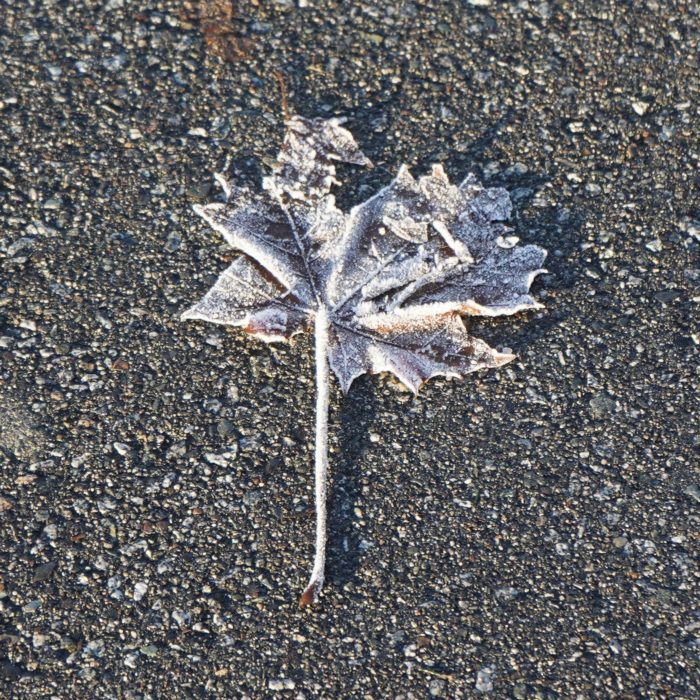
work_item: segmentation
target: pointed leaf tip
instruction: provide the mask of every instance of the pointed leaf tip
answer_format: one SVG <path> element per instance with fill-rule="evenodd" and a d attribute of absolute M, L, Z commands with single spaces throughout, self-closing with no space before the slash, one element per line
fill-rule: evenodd
<path fill-rule="evenodd" d="M 225 195 L 227 202 L 231 196 L 233 188 L 229 182 L 222 173 L 215 173 L 214 177 L 221 187 Z"/>
<path fill-rule="evenodd" d="M 517 358 L 517 354 L 503 353 L 495 353 L 494 357 L 495 367 L 500 367 L 511 362 L 512 361 Z"/>

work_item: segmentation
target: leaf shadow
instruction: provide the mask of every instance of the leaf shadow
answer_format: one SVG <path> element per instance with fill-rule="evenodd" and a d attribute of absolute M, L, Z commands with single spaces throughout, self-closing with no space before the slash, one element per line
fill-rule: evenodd
<path fill-rule="evenodd" d="M 351 391 L 342 398 L 338 415 L 339 437 L 338 453 L 334 457 L 330 505 L 329 510 L 328 575 L 336 587 L 341 588 L 356 578 L 362 555 L 360 535 L 354 526 L 357 520 L 354 509 L 359 497 L 363 477 L 358 467 L 364 455 L 371 449 L 370 428 L 375 424 L 380 402 L 376 388 L 366 375 L 354 381 Z"/>
<path fill-rule="evenodd" d="M 511 219 L 507 222 L 522 243 L 539 245 L 549 251 L 545 263 L 546 273 L 537 277 L 532 286 L 533 296 L 544 304 L 543 312 L 518 314 L 514 316 L 485 319 L 476 318 L 469 319 L 469 324 L 475 335 L 482 337 L 492 344 L 515 347 L 534 342 L 571 316 L 573 309 L 552 304 L 550 300 L 559 292 L 577 286 L 583 280 L 584 271 L 579 259 L 582 231 L 589 214 L 585 209 L 572 206 L 570 200 L 562 199 L 549 206 L 537 206 L 536 196 L 550 185 L 551 177 L 545 172 L 525 171 L 512 167 L 490 176 L 486 170 L 484 160 L 489 159 L 488 150 L 498 139 L 501 131 L 512 119 L 513 113 L 509 111 L 463 151 L 448 158 L 445 164 L 449 172 L 459 174 L 453 179 L 458 180 L 472 171 L 486 187 L 503 187 L 510 193 L 513 206 Z"/>
<path fill-rule="evenodd" d="M 543 310 L 521 313 L 512 316 L 498 317 L 488 319 L 475 317 L 469 319 L 469 327 L 473 334 L 496 346 L 508 346 L 516 351 L 538 341 L 576 313 L 576 308 L 569 304 L 560 303 L 558 299 L 565 290 L 571 289 L 583 283 L 585 271 L 580 261 L 580 246 L 583 230 L 588 214 L 584 209 L 569 209 L 565 206 L 559 207 L 538 208 L 529 206 L 537 193 L 533 192 L 514 201 L 513 215 L 510 224 L 523 243 L 540 245 L 549 251 L 544 266 L 548 272 L 537 277 L 532 285 L 531 291 L 534 297 L 543 304 Z M 511 192 L 523 187 L 522 181 L 514 186 L 513 180 L 487 183 L 492 186 L 503 186 Z"/>
<path fill-rule="evenodd" d="M 549 254 L 545 264 L 549 274 L 537 279 L 533 287 L 536 296 L 541 287 L 571 288 L 581 275 L 580 266 L 574 264 L 574 252 L 578 250 L 582 229 L 587 217 L 586 211 L 572 206 L 564 199 L 555 201 L 553 206 L 539 207 L 535 205 L 536 195 L 550 184 L 551 178 L 547 173 L 528 170 L 524 172 L 515 166 L 491 175 L 486 168 L 486 163 L 491 160 L 490 151 L 499 139 L 502 131 L 516 116 L 516 109 L 509 109 L 502 117 L 494 122 L 460 152 L 456 152 L 449 157 L 445 164 L 449 172 L 455 174 L 454 179 L 460 180 L 472 171 L 486 187 L 503 187 L 510 193 L 513 206 L 512 218 L 508 223 L 525 244 L 537 244 L 548 250 Z M 434 160 L 435 155 L 422 158 L 422 164 L 427 168 Z"/>

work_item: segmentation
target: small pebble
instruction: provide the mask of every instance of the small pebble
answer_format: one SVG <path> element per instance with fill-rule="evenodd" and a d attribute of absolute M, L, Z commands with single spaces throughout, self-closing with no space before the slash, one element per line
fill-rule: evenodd
<path fill-rule="evenodd" d="M 480 669 L 477 673 L 475 685 L 476 689 L 480 692 L 489 692 L 493 690 L 493 682 L 494 668 L 491 666 L 487 666 Z"/>
<path fill-rule="evenodd" d="M 125 443 L 119 442 L 114 442 L 113 445 L 114 450 L 121 456 L 129 456 L 131 453 L 131 449 L 129 445 Z"/>
<path fill-rule="evenodd" d="M 145 595 L 148 589 L 148 584 L 144 582 L 139 582 L 135 584 L 133 595 L 133 599 L 136 601 L 140 601 Z"/>
<path fill-rule="evenodd" d="M 187 612 L 180 609 L 175 609 L 171 614 L 171 616 L 176 623 L 181 626 L 188 625 L 191 619 L 191 615 Z"/>

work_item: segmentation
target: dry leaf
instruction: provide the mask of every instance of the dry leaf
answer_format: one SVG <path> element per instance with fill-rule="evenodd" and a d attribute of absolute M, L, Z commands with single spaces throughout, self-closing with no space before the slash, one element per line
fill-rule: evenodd
<path fill-rule="evenodd" d="M 513 355 L 500 353 L 468 333 L 460 316 L 498 316 L 540 306 L 528 292 L 533 279 L 541 273 L 546 251 L 535 245 L 520 246 L 504 222 L 511 215 L 510 195 L 502 188 L 484 189 L 471 174 L 458 186 L 451 183 L 440 165 L 434 165 L 431 174 L 415 180 L 403 165 L 390 185 L 346 214 L 337 208 L 330 188 L 336 184 L 335 162 L 372 165 L 339 120 L 306 119 L 296 115 L 287 122 L 288 130 L 276 165 L 259 193 L 237 187 L 217 175 L 228 201 L 194 208 L 234 248 L 242 252 L 201 301 L 182 317 L 238 326 L 266 341 L 286 340 L 313 327 L 316 338 L 317 396 L 316 472 L 317 531 L 315 568 L 300 604 L 314 602 L 322 585 L 325 561 L 328 382 L 329 365 L 346 393 L 355 378 L 367 372 L 391 372 L 416 393 L 425 380 L 437 375 L 458 376 L 480 369 L 497 367 L 513 359 Z"/>
<path fill-rule="evenodd" d="M 225 61 L 231 63 L 243 58 L 249 58 L 252 43 L 249 39 L 242 37 L 240 31 L 235 25 L 235 16 L 233 0 L 185 0 L 180 12 L 180 18 L 186 22 L 192 21 L 200 25 L 203 34 L 205 46 Z"/>

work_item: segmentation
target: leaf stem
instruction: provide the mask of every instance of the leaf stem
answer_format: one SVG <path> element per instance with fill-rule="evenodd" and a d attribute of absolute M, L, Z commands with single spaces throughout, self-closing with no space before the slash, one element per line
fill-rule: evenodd
<path fill-rule="evenodd" d="M 320 304 L 315 317 L 315 352 L 317 397 L 316 406 L 315 463 L 315 488 L 316 534 L 315 555 L 313 568 L 308 585 L 299 599 L 299 606 L 304 607 L 315 602 L 323 585 L 324 579 L 327 537 L 327 508 L 328 440 L 329 382 L 328 345 L 328 333 L 329 327 L 327 309 Z"/>

